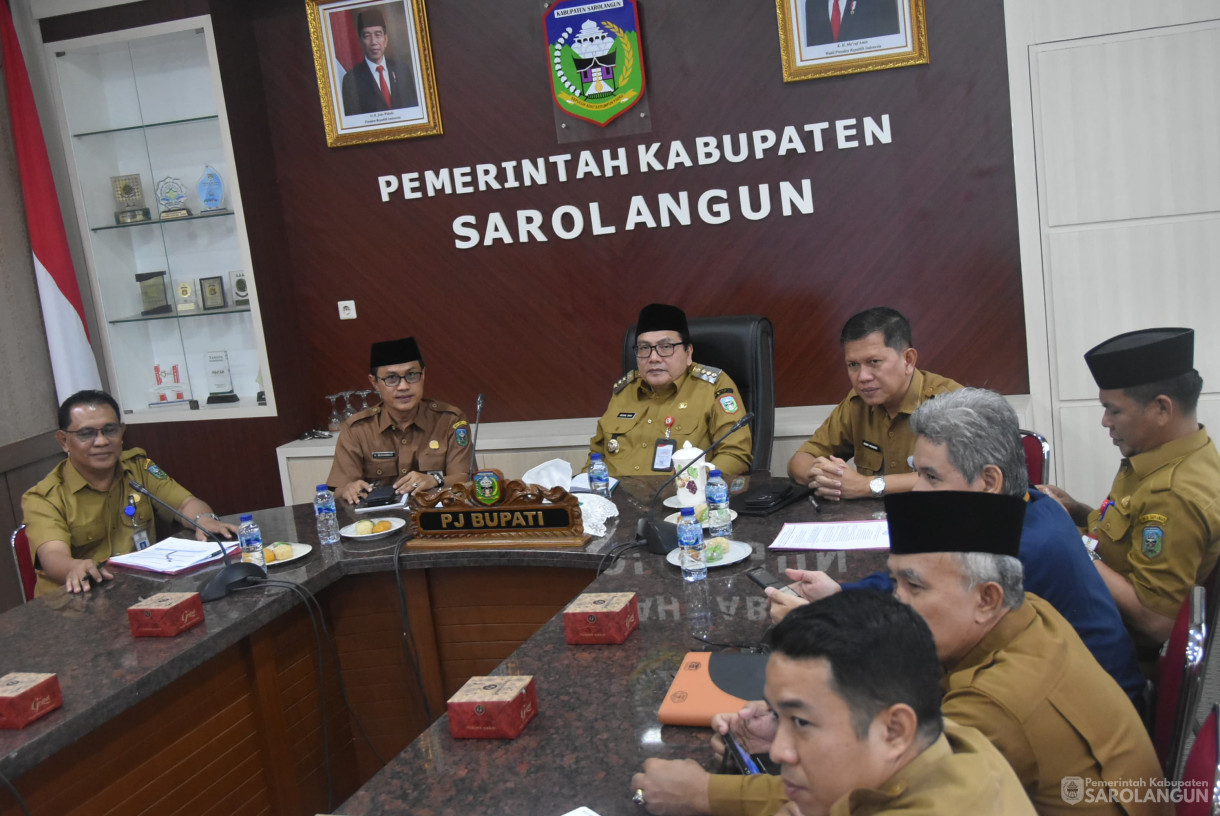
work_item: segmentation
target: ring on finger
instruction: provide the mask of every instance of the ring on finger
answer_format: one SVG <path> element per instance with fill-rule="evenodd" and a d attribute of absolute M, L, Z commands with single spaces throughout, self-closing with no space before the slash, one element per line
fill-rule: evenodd
<path fill-rule="evenodd" d="M 633 803 L 642 807 L 646 804 L 646 800 L 644 792 L 642 788 L 637 788 L 632 797 Z"/>

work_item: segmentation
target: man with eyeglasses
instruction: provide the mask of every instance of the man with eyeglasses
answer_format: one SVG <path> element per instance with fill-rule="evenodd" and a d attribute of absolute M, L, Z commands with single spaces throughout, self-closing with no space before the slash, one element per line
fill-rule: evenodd
<path fill-rule="evenodd" d="M 75 393 L 59 407 L 57 440 L 68 457 L 22 497 L 23 520 L 38 573 L 35 595 L 44 595 L 61 586 L 73 593 L 90 590 L 90 581 L 97 583 L 115 577 L 103 565 L 110 557 L 146 547 L 154 537 L 152 503 L 129 487 L 134 480 L 201 527 L 229 539 L 237 532 L 234 525 L 219 521 L 209 505 L 194 496 L 149 459 L 141 447 L 122 451 L 124 427 L 117 402 L 106 392 L 90 390 Z M 203 541 L 207 536 L 197 529 L 196 538 Z"/>
<path fill-rule="evenodd" d="M 402 494 L 467 480 L 471 470 L 473 452 L 467 418 L 459 408 L 444 402 L 424 399 L 424 365 L 417 342 L 412 336 L 403 339 L 374 343 L 371 348 L 369 381 L 381 396 L 382 404 L 359 412 L 344 422 L 337 441 L 334 459 L 327 483 L 336 488 L 337 498 L 354 505 L 373 487 L 392 484 L 398 494 Z"/>
<path fill-rule="evenodd" d="M 693 447 L 705 448 L 742 417 L 747 410 L 731 377 L 720 369 L 692 362 L 694 349 L 684 311 L 670 304 L 649 304 L 642 309 L 637 322 L 636 369 L 615 382 L 611 399 L 590 443 L 590 452 L 603 454 L 611 476 L 654 475 L 671 472 L 670 456 L 688 440 Z M 747 472 L 752 462 L 752 434 L 747 426 L 725 440 L 711 458 L 711 465 L 729 477 Z"/>

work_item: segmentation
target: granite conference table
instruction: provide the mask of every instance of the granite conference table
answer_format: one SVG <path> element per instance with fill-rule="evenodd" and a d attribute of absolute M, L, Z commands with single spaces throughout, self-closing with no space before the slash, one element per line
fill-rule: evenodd
<path fill-rule="evenodd" d="M 583 804 L 603 815 L 639 812 L 629 799 L 629 777 L 648 757 L 694 757 L 710 763 L 703 730 L 659 725 L 655 715 L 683 653 L 756 644 L 767 623 L 765 596 L 743 573 L 754 566 L 824 569 L 838 580 L 854 579 L 885 565 L 883 551 L 770 554 L 767 549 L 784 522 L 870 518 L 881 510 L 881 502 L 824 503 L 820 515 L 804 500 L 768 517 L 738 516 L 734 537 L 753 547 L 746 561 L 710 570 L 705 584 L 686 584 L 663 556 L 631 549 L 596 576 L 610 549 L 629 541 L 660 479 L 625 479 L 613 496 L 621 515 L 604 536 L 573 549 L 459 550 L 402 549 L 398 576 L 393 569 L 394 540 L 318 547 L 310 504 L 256 512 L 266 540 L 291 540 L 315 546 L 307 558 L 270 569 L 271 577 L 298 584 L 317 596 L 336 648 L 323 648 L 320 683 L 314 624 L 296 592 L 275 585 L 245 590 L 207 606 L 205 623 L 173 639 L 130 638 L 124 610 L 154 592 L 194 590 L 202 574 L 158 578 L 127 571 L 83 597 L 55 594 L 0 615 L 0 671 L 56 671 L 64 693 L 63 708 L 19 731 L 0 731 L 0 773 L 15 784 L 33 813 L 253 813 L 298 814 L 499 813 L 562 814 Z M 517 740 L 452 740 L 443 703 L 470 675 L 529 674 L 536 676 L 540 712 Z M 642 626 L 620 646 L 567 646 L 558 611 L 584 590 L 638 592 Z M 15 802 L 0 789 L 0 814 L 18 813 Z M 401 578 L 406 604 L 407 643 L 396 578 Z"/>

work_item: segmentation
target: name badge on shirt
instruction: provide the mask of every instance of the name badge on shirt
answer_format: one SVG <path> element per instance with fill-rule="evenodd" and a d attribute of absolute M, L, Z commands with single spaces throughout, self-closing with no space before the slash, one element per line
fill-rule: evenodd
<path fill-rule="evenodd" d="M 652 465 L 652 470 L 660 472 L 668 472 L 672 471 L 672 458 L 676 445 L 676 440 L 669 438 L 661 438 L 656 441 L 654 452 L 654 459 Z"/>
<path fill-rule="evenodd" d="M 133 532 L 132 536 L 133 546 L 136 551 L 142 550 L 148 547 L 150 543 L 147 530 L 143 528 L 139 528 Z"/>
<path fill-rule="evenodd" d="M 373 451 L 371 455 L 373 459 L 392 459 L 396 456 L 394 451 Z"/>
<path fill-rule="evenodd" d="M 877 445 L 866 440 L 862 440 L 861 444 L 866 448 L 875 452 L 881 452 L 881 448 Z"/>

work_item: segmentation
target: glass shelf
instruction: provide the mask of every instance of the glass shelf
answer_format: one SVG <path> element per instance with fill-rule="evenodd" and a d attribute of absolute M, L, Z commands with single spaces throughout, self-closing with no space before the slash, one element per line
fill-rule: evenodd
<path fill-rule="evenodd" d="M 129 323 L 144 322 L 171 319 L 181 319 L 218 315 L 246 313 L 251 311 L 250 306 L 241 306 L 210 310 L 198 310 L 181 313 L 175 312 L 153 315 L 134 315 L 107 321 L 110 325 Z"/>
<path fill-rule="evenodd" d="M 154 224 L 163 224 L 176 223 L 234 215 L 235 211 L 224 209 L 199 214 L 169 219 L 151 218 L 147 220 L 128 223 L 102 226 L 89 228 L 94 232 L 118 229 L 123 229 L 144 226 Z"/>
<path fill-rule="evenodd" d="M 91 131 L 73 134 L 73 138 L 79 138 L 123 132 L 143 130 L 175 125 L 202 122 L 216 121 L 220 118 L 216 114 L 212 115 L 171 120 Z"/>

